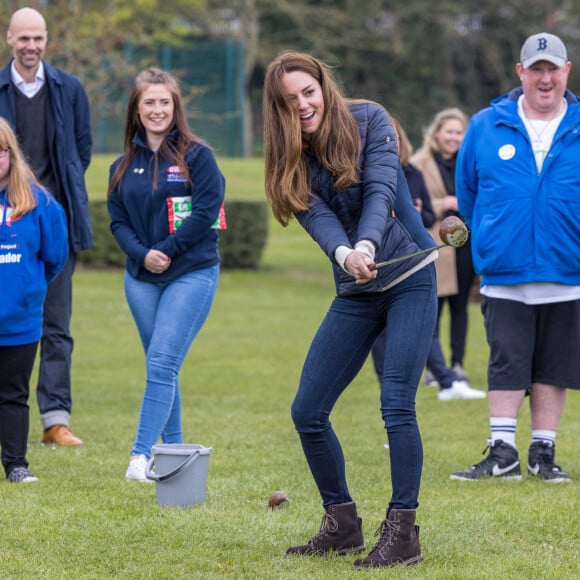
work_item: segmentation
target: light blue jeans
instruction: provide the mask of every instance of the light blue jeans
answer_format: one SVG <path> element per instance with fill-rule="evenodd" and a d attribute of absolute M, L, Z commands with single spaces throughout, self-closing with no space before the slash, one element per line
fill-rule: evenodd
<path fill-rule="evenodd" d="M 146 356 L 146 384 L 132 454 L 143 454 L 149 459 L 152 447 L 161 439 L 165 443 L 183 443 L 181 419 L 181 398 L 179 386 L 179 371 L 193 341 L 207 319 L 217 288 L 220 264 L 208 268 L 191 272 L 171 282 L 155 284 L 136 280 L 126 272 L 124 281 L 126 298 L 137 327 Z"/>

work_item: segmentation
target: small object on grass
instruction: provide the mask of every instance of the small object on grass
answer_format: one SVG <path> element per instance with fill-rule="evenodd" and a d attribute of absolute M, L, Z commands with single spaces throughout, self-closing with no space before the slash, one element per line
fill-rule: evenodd
<path fill-rule="evenodd" d="M 272 510 L 277 509 L 281 509 L 285 507 L 285 506 L 289 504 L 289 500 L 287 496 L 284 492 L 280 491 L 275 491 L 277 492 L 272 493 L 269 499 L 268 503 L 268 507 L 272 509 Z"/>

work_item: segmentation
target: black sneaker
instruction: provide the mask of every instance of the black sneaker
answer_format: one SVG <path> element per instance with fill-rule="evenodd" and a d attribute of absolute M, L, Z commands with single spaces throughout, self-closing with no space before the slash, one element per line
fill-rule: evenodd
<path fill-rule="evenodd" d="M 14 467 L 7 477 L 7 481 L 14 483 L 28 483 L 40 481 L 25 467 Z"/>
<path fill-rule="evenodd" d="M 522 480 L 518 453 L 515 448 L 501 440 L 497 440 L 494 442 L 488 440 L 488 446 L 483 452 L 484 454 L 489 447 L 490 452 L 487 458 L 481 462 L 472 466 L 468 469 L 463 471 L 456 471 L 451 474 L 450 479 L 463 480 L 467 481 L 480 479 L 486 477 L 496 477 L 508 480 Z"/>
<path fill-rule="evenodd" d="M 528 458 L 528 471 L 531 475 L 540 477 L 551 483 L 559 483 L 570 482 L 571 478 L 567 473 L 563 472 L 559 466 L 554 463 L 555 453 L 555 447 L 546 442 L 540 441 L 532 443 L 529 449 Z"/>

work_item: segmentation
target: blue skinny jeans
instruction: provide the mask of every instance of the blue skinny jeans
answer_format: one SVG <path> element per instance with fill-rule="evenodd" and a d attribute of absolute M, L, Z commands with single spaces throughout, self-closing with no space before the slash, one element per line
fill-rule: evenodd
<path fill-rule="evenodd" d="M 422 442 L 416 418 L 415 399 L 418 386 L 431 344 L 436 320 L 437 304 L 434 264 L 430 264 L 386 292 L 335 298 L 312 342 L 304 364 L 297 393 L 292 404 L 291 413 L 309 466 L 325 506 L 353 501 L 346 482 L 345 462 L 341 445 L 330 421 L 330 414 L 339 397 L 360 371 L 378 334 L 386 327 L 385 361 L 380 392 L 382 418 L 388 435 L 391 470 L 392 495 L 388 508 L 403 509 L 417 509 L 423 458 Z"/>
<path fill-rule="evenodd" d="M 155 284 L 136 280 L 126 272 L 124 281 L 126 298 L 137 327 L 146 357 L 146 382 L 132 454 L 143 454 L 149 459 L 152 447 L 161 439 L 165 443 L 183 443 L 181 416 L 181 398 L 179 386 L 179 372 L 192 343 L 207 319 L 216 292 L 219 274 L 219 264 L 208 268 L 191 272 L 171 282 Z"/>

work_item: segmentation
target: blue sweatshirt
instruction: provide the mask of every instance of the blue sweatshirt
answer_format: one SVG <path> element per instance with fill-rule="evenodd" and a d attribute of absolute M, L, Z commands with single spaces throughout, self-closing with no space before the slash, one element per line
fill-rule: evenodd
<path fill-rule="evenodd" d="M 473 116 L 460 148 L 456 171 L 456 189 L 460 213 L 466 218 L 471 231 L 471 243 L 475 269 L 482 277 L 482 285 L 511 285 L 539 282 L 580 285 L 580 130 L 580 102 L 570 91 L 566 91 L 567 111 L 557 130 L 540 172 L 538 173 L 528 134 L 518 113 L 517 103 L 523 89 L 518 88 L 492 102 L 491 106 Z"/>
<path fill-rule="evenodd" d="M 107 205 L 111 221 L 110 229 L 118 244 L 127 256 L 126 267 L 129 274 L 138 280 L 157 283 L 171 281 L 191 271 L 210 267 L 219 263 L 218 234 L 214 226 L 219 214 L 225 192 L 225 180 L 219 169 L 215 158 L 210 148 L 202 144 L 194 144 L 185 158 L 193 184 L 188 188 L 177 167 L 162 158 L 160 162 L 157 188 L 153 187 L 153 152 L 136 136 L 134 141 L 139 147 L 137 155 L 125 173 L 120 185 L 109 197 Z M 171 258 L 171 266 L 163 274 L 154 274 L 144 268 L 145 257 L 150 249 L 157 249 Z M 111 177 L 122 157 L 111 165 L 110 172 Z"/>
<path fill-rule="evenodd" d="M 11 219 L 11 211 L 7 204 L 6 190 L 0 191 L 0 286 L 1 290 L 0 309 L 0 346 L 14 346 L 28 344 L 38 341 L 42 333 L 43 304 L 47 288 L 47 283 L 53 279 L 63 267 L 68 257 L 68 236 L 65 213 L 61 205 L 50 195 L 33 186 L 33 191 L 39 202 L 35 209 L 14 220 Z"/>

